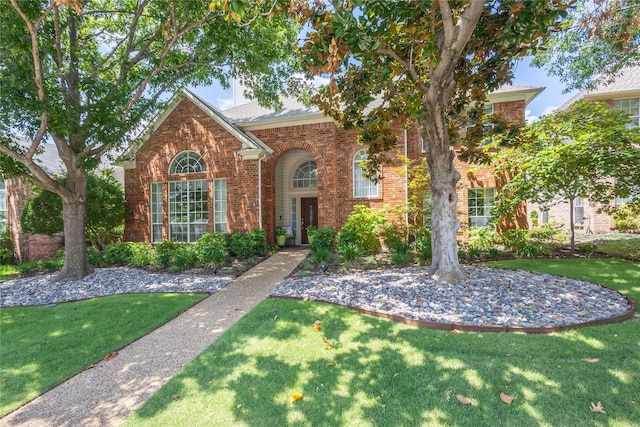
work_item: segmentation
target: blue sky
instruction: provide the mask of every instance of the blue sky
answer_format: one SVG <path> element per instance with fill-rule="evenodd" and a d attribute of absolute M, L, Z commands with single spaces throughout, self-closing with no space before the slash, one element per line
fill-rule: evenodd
<path fill-rule="evenodd" d="M 544 114 L 548 114 L 561 105 L 577 92 L 563 93 L 565 86 L 558 78 L 554 77 L 548 76 L 545 70 L 530 66 L 531 60 L 529 56 L 519 63 L 515 69 L 515 77 L 513 83 L 515 84 L 532 86 L 545 87 L 544 91 L 539 95 L 527 106 L 526 115 L 528 121 L 532 121 L 536 118 Z M 232 91 L 222 89 L 218 83 L 214 85 L 205 87 L 190 88 L 196 93 L 220 109 L 224 109 L 232 107 Z"/>

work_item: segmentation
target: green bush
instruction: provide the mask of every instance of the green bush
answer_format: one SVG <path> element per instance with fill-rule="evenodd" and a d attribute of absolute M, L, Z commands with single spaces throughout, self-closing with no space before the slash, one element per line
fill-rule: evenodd
<path fill-rule="evenodd" d="M 206 233 L 195 242 L 195 249 L 197 253 L 199 261 L 203 264 L 208 266 L 221 265 L 226 261 L 227 253 L 225 239 L 224 235 L 219 233 Z"/>
<path fill-rule="evenodd" d="M 498 234 L 492 229 L 484 227 L 474 228 L 469 230 L 469 237 L 468 246 L 472 252 L 482 255 L 491 253 L 498 241 Z"/>
<path fill-rule="evenodd" d="M 143 242 L 123 242 L 119 243 L 113 243 L 108 245 L 103 252 L 103 259 L 106 264 L 117 265 L 125 265 L 135 267 L 140 267 L 153 264 L 154 260 L 154 252 L 152 247 L 149 243 Z"/>
<path fill-rule="evenodd" d="M 385 245 L 390 253 L 408 251 L 408 247 L 405 241 L 405 231 L 397 224 L 392 223 L 384 225 L 382 234 Z"/>
<path fill-rule="evenodd" d="M 168 267 L 171 264 L 174 257 L 174 254 L 178 247 L 181 243 L 170 241 L 164 241 L 157 245 L 155 251 L 155 261 L 158 266 L 162 268 Z"/>
<path fill-rule="evenodd" d="M 635 201 L 637 202 L 628 203 L 616 208 L 613 214 L 613 222 L 617 231 L 636 232 L 640 232 L 640 201 Z"/>
<path fill-rule="evenodd" d="M 254 236 L 251 232 L 234 232 L 229 235 L 228 239 L 228 250 L 231 255 L 239 258 L 246 259 L 256 256 L 256 248 Z"/>
<path fill-rule="evenodd" d="M 312 257 L 316 262 L 321 264 L 327 262 L 332 259 L 332 254 L 330 250 L 322 247 L 317 249 L 313 252 Z"/>
<path fill-rule="evenodd" d="M 251 233 L 253 238 L 254 248 L 254 252 L 256 256 L 261 257 L 266 256 L 268 248 L 267 243 L 266 232 L 261 229 L 254 229 Z"/>
<path fill-rule="evenodd" d="M 380 227 L 384 225 L 386 221 L 382 215 L 373 211 L 370 207 L 357 204 L 338 234 L 337 238 L 338 244 L 344 246 L 347 242 L 352 242 L 356 243 L 358 247 L 366 253 L 371 254 L 379 252 L 380 246 L 378 238 Z"/>
<path fill-rule="evenodd" d="M 561 230 L 548 223 L 529 231 L 521 229 L 508 230 L 500 235 L 500 239 L 505 247 L 519 257 L 529 257 L 546 256 L 550 255 L 561 246 L 564 236 Z"/>
<path fill-rule="evenodd" d="M 336 233 L 334 227 L 321 227 L 323 228 L 315 229 L 312 233 L 313 237 L 310 241 L 310 248 L 313 254 L 319 251 L 325 251 L 329 252 L 333 246 L 335 239 Z"/>
<path fill-rule="evenodd" d="M 353 242 L 347 242 L 337 246 L 337 251 L 344 261 L 349 262 L 353 262 L 361 258 L 364 254 L 363 250 L 357 243 Z"/>
<path fill-rule="evenodd" d="M 9 249 L 0 249 L 0 265 L 7 265 L 12 263 L 13 259 L 13 252 Z"/>
<path fill-rule="evenodd" d="M 102 253 L 94 246 L 88 246 L 87 249 L 87 254 L 88 262 L 94 267 L 99 267 L 103 265 L 104 263 L 104 259 Z"/>
<path fill-rule="evenodd" d="M 404 247 L 397 247 L 392 251 L 390 251 L 389 260 L 391 264 L 401 267 L 407 266 L 413 262 L 413 258 L 409 250 L 409 245 L 404 243 Z"/>
<path fill-rule="evenodd" d="M 176 247 L 173 253 L 173 256 L 171 260 L 170 267 L 173 271 L 178 270 L 182 270 L 193 267 L 197 264 L 198 260 L 198 255 L 193 244 L 183 243 L 176 246 Z"/>
<path fill-rule="evenodd" d="M 430 262 L 432 257 L 432 253 L 431 230 L 427 227 L 423 227 L 416 230 L 415 235 L 415 240 L 413 244 L 416 254 L 418 261 L 424 264 Z"/>
<path fill-rule="evenodd" d="M 113 243 L 107 246 L 103 252 L 103 259 L 106 264 L 115 265 L 128 265 L 133 255 L 133 250 L 129 242 L 123 242 L 121 243 Z"/>

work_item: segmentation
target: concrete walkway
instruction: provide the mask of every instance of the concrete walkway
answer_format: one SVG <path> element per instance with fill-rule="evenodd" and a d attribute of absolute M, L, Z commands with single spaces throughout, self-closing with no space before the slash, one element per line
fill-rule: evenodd
<path fill-rule="evenodd" d="M 296 248 L 279 252 L 247 272 L 220 291 L 196 305 L 178 317 L 119 351 L 116 357 L 106 362 L 102 361 L 92 369 L 86 370 L 0 420 L 0 426 L 115 426 L 120 424 L 187 364 L 203 351 L 242 316 L 268 296 L 276 285 L 284 279 L 307 255 L 308 251 Z"/>

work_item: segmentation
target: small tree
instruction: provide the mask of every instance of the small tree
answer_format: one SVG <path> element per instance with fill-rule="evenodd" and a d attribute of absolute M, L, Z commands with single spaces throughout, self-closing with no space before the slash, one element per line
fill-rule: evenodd
<path fill-rule="evenodd" d="M 111 171 L 106 170 L 101 172 L 89 172 L 87 179 L 87 220 L 85 230 L 86 238 L 99 249 L 104 249 L 110 236 L 117 234 L 117 229 L 122 227 L 126 216 L 124 191 L 121 185 L 113 176 Z M 52 235 L 63 232 L 62 207 L 62 200 L 58 195 L 49 191 L 40 189 L 37 195 L 28 201 L 21 218 L 23 230 L 29 233 Z M 65 185 L 65 178 L 59 178 L 60 185 Z"/>
<path fill-rule="evenodd" d="M 574 200 L 578 197 L 608 205 L 614 197 L 626 197 L 640 193 L 640 148 L 640 132 L 636 129 L 627 129 L 628 118 L 622 112 L 610 110 L 604 102 L 578 101 L 569 110 L 542 117 L 539 121 L 526 127 L 515 140 L 515 148 L 498 152 L 495 159 L 499 164 L 497 171 L 508 171 L 513 177 L 497 196 L 497 215 L 506 216 L 524 200 L 551 206 L 563 202 L 569 202 L 570 209 L 571 251 L 575 249 L 573 206 Z"/>

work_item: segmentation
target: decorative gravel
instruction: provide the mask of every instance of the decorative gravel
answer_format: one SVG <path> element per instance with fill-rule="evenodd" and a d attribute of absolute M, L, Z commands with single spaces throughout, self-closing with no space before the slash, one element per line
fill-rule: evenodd
<path fill-rule="evenodd" d="M 536 328 L 565 326 L 624 315 L 633 309 L 630 302 L 618 292 L 593 283 L 545 274 L 476 266 L 466 266 L 467 280 L 454 285 L 431 280 L 423 268 L 412 268 L 314 276 L 285 280 L 277 286 L 271 296 L 300 298 L 327 302 L 427 322 L 485 327 Z"/>
<path fill-rule="evenodd" d="M 231 282 L 231 278 L 223 276 L 196 274 L 166 274 L 149 272 L 139 269 L 125 267 L 97 269 L 83 279 L 78 281 L 65 280 L 61 281 L 54 281 L 55 273 L 23 278 L 0 283 L 0 307 L 25 306 L 54 304 L 71 301 L 118 294 L 155 292 L 160 293 L 214 293 L 221 289 Z"/>

